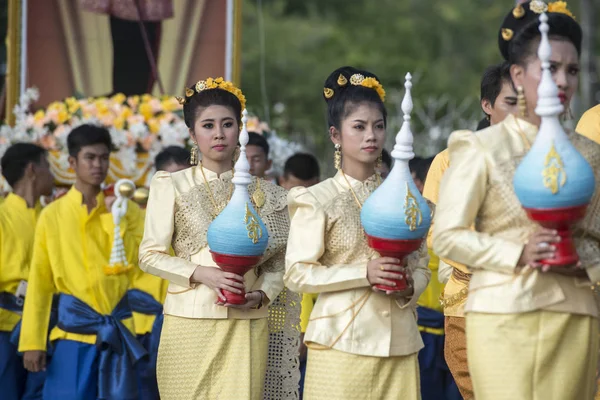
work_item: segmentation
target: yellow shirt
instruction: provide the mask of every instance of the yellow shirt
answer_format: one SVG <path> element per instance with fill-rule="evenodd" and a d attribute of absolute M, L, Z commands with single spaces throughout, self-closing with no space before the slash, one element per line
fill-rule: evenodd
<path fill-rule="evenodd" d="M 600 144 L 600 105 L 598 105 L 585 112 L 578 123 L 575 131 L 595 142 Z"/>
<path fill-rule="evenodd" d="M 479 132 L 460 131 L 453 133 L 449 140 L 450 166 L 443 179 L 436 211 L 433 238 L 433 248 L 439 256 L 467 264 L 473 272 L 465 312 L 500 313 L 522 313 L 537 310 L 544 310 L 596 316 L 598 311 L 589 280 L 542 272 L 525 266 L 521 269 L 516 269 L 526 241 L 538 226 L 527 217 L 513 190 L 513 177 L 520 160 L 528 151 L 528 142 L 532 144 L 539 129 L 535 126 L 510 115 L 502 122 Z M 582 263 L 594 283 L 600 279 L 600 215 L 594 215 L 590 212 L 577 228 L 576 232 L 586 231 L 586 237 L 576 234 L 575 241 Z M 569 137 L 574 145 L 592 165 L 597 174 L 600 169 L 598 157 L 600 146 L 581 136 L 574 134 Z M 475 231 L 469 228 L 475 224 Z"/>
<path fill-rule="evenodd" d="M 41 209 L 39 203 L 33 208 L 28 208 L 25 200 L 11 192 L 0 206 L 0 292 L 8 292 L 14 294 L 19 286 L 20 281 L 28 279 L 36 223 Z M 20 315 L 0 308 L 0 331 L 11 331 L 20 319 Z"/>
<path fill-rule="evenodd" d="M 112 246 L 114 226 L 112 216 L 105 208 L 103 191 L 97 195 L 97 205 L 89 214 L 81 193 L 73 187 L 66 195 L 48 205 L 41 213 L 36 230 L 29 283 L 24 309 L 22 331 L 18 351 L 45 350 L 51 302 L 53 293 L 63 293 L 71 295 L 83 301 L 100 314 L 109 315 L 130 287 L 130 276 L 133 271 L 116 275 L 105 275 L 104 268 L 108 265 Z M 128 210 L 120 225 L 127 256 L 130 263 L 135 265 L 138 245 L 141 238 L 140 208 L 129 200 Z M 91 344 L 95 343 L 95 335 L 85 335 L 64 332 L 57 327 L 51 332 L 50 340 L 67 339 Z M 133 332 L 133 324 L 130 318 L 123 323 Z"/>
<path fill-rule="evenodd" d="M 414 295 L 411 299 L 395 298 L 373 291 L 367 279 L 367 262 L 380 256 L 368 246 L 360 220 L 360 210 L 343 176 L 339 172 L 336 176 L 309 188 L 294 188 L 289 192 L 288 201 L 291 218 L 291 223 L 286 256 L 286 272 L 284 279 L 287 287 L 296 292 L 319 293 L 305 333 L 305 341 L 309 347 L 330 348 L 359 355 L 385 357 L 413 354 L 422 348 L 423 344 L 416 322 L 416 301 L 426 287 L 430 276 L 426 246 L 409 256 L 407 262 L 413 273 L 414 285 Z M 357 197 L 363 202 L 377 186 L 375 176 L 363 182 L 347 177 Z"/>
<path fill-rule="evenodd" d="M 301 331 L 302 333 L 306 332 L 311 313 L 313 309 L 315 303 L 318 296 L 318 294 L 304 293 L 302 296 L 301 310 L 300 321 Z"/>
<path fill-rule="evenodd" d="M 435 310 L 440 312 L 444 312 L 440 302 L 440 296 L 443 292 L 444 286 L 437 278 L 440 260 L 433 252 L 432 250 L 429 250 L 429 260 L 428 268 L 430 269 L 432 278 L 431 278 L 427 287 L 417 301 L 417 305 Z"/>
<path fill-rule="evenodd" d="M 143 240 L 140 246 L 140 266 L 144 271 L 170 281 L 164 306 L 164 313 L 187 318 L 244 319 L 268 318 L 268 307 L 255 310 L 241 310 L 215 305 L 217 298 L 215 291 L 202 284 L 190 284 L 190 278 L 198 265 L 218 268 L 212 258 L 206 239 L 207 230 L 213 219 L 213 200 L 218 204 L 226 204 L 232 192 L 232 171 L 219 175 L 205 168 L 204 173 L 211 191 L 207 190 L 201 170 L 201 165 L 170 174 L 164 171 L 157 172 L 151 182 Z M 258 278 L 255 270 L 249 271 L 245 276 L 246 291 L 262 290 L 272 302 L 283 289 L 283 254 L 287 240 L 289 217 L 287 211 L 286 190 L 263 180 L 261 186 L 266 196 L 265 204 L 258 211 L 269 232 L 269 245 L 258 267 L 264 271 Z M 249 187 L 249 192 L 253 193 L 257 185 L 253 182 Z M 172 245 L 175 257 L 170 251 Z"/>
<path fill-rule="evenodd" d="M 464 317 L 464 307 L 467 298 L 468 282 L 458 280 L 453 273 L 449 279 L 446 285 L 440 287 L 440 294 L 443 294 L 444 299 L 449 302 L 443 309 L 445 316 Z M 437 154 L 432 162 L 424 185 L 423 196 L 434 204 L 438 204 L 440 186 L 443 177 L 450 164 L 449 153 L 448 148 Z M 442 261 L 464 273 L 469 273 L 468 269 L 463 265 L 448 259 L 443 259 Z M 428 246 L 432 251 L 432 238 L 434 218 L 427 239 Z"/>

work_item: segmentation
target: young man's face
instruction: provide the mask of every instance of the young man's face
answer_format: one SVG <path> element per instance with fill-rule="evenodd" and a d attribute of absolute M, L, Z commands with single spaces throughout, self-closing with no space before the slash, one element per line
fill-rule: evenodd
<path fill-rule="evenodd" d="M 108 172 L 110 152 L 107 146 L 103 144 L 93 144 L 95 145 L 83 146 L 76 157 L 69 157 L 70 166 L 76 173 L 77 179 L 92 186 L 99 186 L 105 181 Z"/>
<path fill-rule="evenodd" d="M 501 90 L 492 107 L 490 100 L 486 99 L 482 100 L 482 107 L 484 111 L 490 118 L 490 124 L 493 125 L 503 121 L 509 114 L 515 114 L 517 111 L 517 95 L 509 82 L 503 81 Z"/>
<path fill-rule="evenodd" d="M 250 167 L 250 174 L 260 178 L 264 178 L 266 173 L 271 167 L 271 160 L 269 160 L 267 155 L 262 147 L 254 145 L 247 145 L 246 148 L 246 154 Z"/>
<path fill-rule="evenodd" d="M 287 174 L 280 178 L 280 186 L 289 191 L 291 189 L 295 187 L 309 187 L 319 183 L 319 178 L 314 178 L 307 180 L 302 180 L 291 174 Z"/>

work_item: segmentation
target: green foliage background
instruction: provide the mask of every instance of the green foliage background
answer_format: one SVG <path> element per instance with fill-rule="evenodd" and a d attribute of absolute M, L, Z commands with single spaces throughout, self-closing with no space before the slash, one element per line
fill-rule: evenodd
<path fill-rule="evenodd" d="M 406 72 L 412 72 L 419 76 L 413 88 L 413 98 L 416 105 L 433 97 L 447 96 L 457 102 L 472 98 L 471 111 L 475 117 L 482 117 L 478 110 L 479 85 L 482 72 L 488 65 L 502 61 L 497 45 L 497 34 L 502 19 L 514 4 L 514 0 L 262 0 L 262 13 L 258 0 L 244 0 L 243 5 L 242 85 L 251 112 L 270 122 L 280 135 L 304 143 L 322 159 L 328 159 L 332 147 L 327 136 L 325 105 L 322 96 L 323 83 L 330 72 L 343 65 L 351 65 L 372 71 L 378 75 L 388 93 L 402 89 Z M 261 87 L 261 34 L 264 34 L 264 93 Z M 278 102 L 286 106 L 284 112 L 276 113 L 272 107 Z M 388 103 L 388 111 L 392 114 L 397 113 L 394 105 Z M 422 136 L 421 127 L 415 125 L 414 131 Z M 387 135 L 392 136 L 394 132 L 389 130 Z"/>

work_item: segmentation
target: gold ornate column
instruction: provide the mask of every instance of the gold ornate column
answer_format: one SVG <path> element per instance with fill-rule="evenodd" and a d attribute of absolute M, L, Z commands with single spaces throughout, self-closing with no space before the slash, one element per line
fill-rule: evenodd
<path fill-rule="evenodd" d="M 13 107 L 17 104 L 20 91 L 20 75 L 19 71 L 21 40 L 21 0 L 9 0 L 8 9 L 8 26 L 6 42 L 7 48 L 7 72 L 5 80 L 6 94 L 6 122 L 12 126 L 15 122 L 15 117 L 13 113 Z"/>

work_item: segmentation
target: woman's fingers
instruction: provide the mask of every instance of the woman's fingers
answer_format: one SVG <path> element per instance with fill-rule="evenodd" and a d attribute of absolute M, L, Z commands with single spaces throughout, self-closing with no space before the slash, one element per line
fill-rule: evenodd
<path fill-rule="evenodd" d="M 217 294 L 218 297 L 217 304 L 222 304 L 226 303 L 226 299 L 224 295 L 221 290 L 222 289 L 217 288 L 215 289 L 214 289 Z"/>
<path fill-rule="evenodd" d="M 228 272 L 224 272 L 223 275 L 226 278 L 239 281 L 240 282 L 244 282 L 245 280 L 243 276 L 236 274 Z"/>

